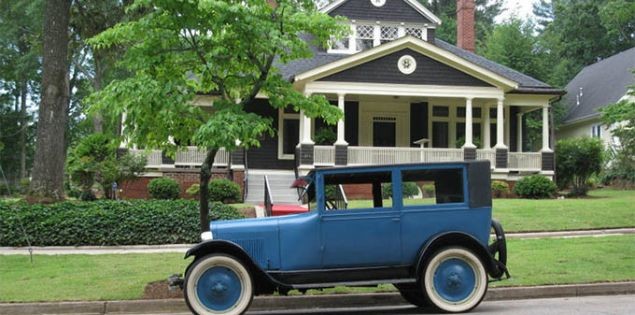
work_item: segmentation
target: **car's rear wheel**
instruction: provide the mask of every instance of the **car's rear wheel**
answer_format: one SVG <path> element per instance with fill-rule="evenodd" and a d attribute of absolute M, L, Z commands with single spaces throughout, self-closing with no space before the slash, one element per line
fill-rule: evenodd
<path fill-rule="evenodd" d="M 399 291 L 401 296 L 409 303 L 419 307 L 424 307 L 429 306 L 429 303 L 426 301 L 425 294 L 421 286 L 417 284 L 394 284 Z"/>
<path fill-rule="evenodd" d="M 192 312 L 199 315 L 217 314 L 230 315 L 241 315 L 247 310 L 253 299 L 253 282 L 248 270 L 239 260 L 231 256 L 222 254 L 211 254 L 195 261 L 188 269 L 185 279 L 184 288 L 185 301 Z"/>
<path fill-rule="evenodd" d="M 483 299 L 487 291 L 488 283 L 487 274 L 481 260 L 470 250 L 460 247 L 448 247 L 437 251 L 430 259 L 426 267 L 423 280 L 423 287 L 427 301 L 433 306 L 442 311 L 454 313 L 465 312 L 470 310 L 477 306 Z"/>

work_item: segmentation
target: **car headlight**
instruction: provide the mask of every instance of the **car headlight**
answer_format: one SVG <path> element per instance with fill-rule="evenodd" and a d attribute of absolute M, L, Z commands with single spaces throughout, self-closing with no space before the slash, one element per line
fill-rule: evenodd
<path fill-rule="evenodd" d="M 213 238 L 212 232 L 210 231 L 205 232 L 201 233 L 201 240 L 204 241 L 212 240 Z"/>

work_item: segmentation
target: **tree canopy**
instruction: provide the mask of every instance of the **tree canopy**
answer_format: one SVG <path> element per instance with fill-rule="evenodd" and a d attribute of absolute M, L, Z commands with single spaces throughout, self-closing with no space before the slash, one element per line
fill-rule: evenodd
<path fill-rule="evenodd" d="M 281 75 L 275 65 L 312 56 L 309 44 L 324 45 L 334 36 L 341 36 L 347 31 L 336 19 L 319 12 L 312 0 L 281 0 L 275 1 L 257 0 L 205 1 L 137 0 L 127 10 L 143 12 L 138 19 L 118 24 L 93 38 L 90 43 L 98 50 L 121 46 L 127 48 L 120 63 L 132 76 L 115 80 L 92 96 L 92 110 L 107 111 L 117 116 L 125 114 L 123 136 L 127 141 L 144 147 L 160 148 L 172 153 L 181 146 L 194 145 L 207 150 L 207 156 L 201 168 L 201 229 L 207 229 L 207 185 L 211 176 L 211 164 L 218 149 L 234 150 L 238 147 L 258 146 L 260 136 L 273 133 L 272 120 L 244 110 L 246 106 L 259 95 L 266 95 L 270 105 L 276 108 L 292 107 L 310 117 L 319 117 L 333 124 L 343 115 L 322 96 L 306 96 Z M 193 105 L 195 98 L 203 95 L 209 96 L 214 100 L 210 111 Z M 304 41 L 311 36 L 312 42 Z M 141 41 L 138 34 L 144 34 Z"/>

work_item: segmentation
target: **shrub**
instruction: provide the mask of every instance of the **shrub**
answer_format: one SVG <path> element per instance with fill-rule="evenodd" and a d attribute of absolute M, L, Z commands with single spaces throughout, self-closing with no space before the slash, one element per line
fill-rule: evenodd
<path fill-rule="evenodd" d="M 337 134 L 336 133 L 332 128 L 324 127 L 315 132 L 314 137 L 315 143 L 318 145 L 331 145 L 335 142 L 337 138 Z"/>
<path fill-rule="evenodd" d="M 534 198 L 538 199 L 543 198 L 548 198 L 552 197 L 555 193 L 557 189 L 556 184 L 547 178 L 543 176 L 539 175 L 531 175 L 523 178 L 517 182 L 514 188 L 514 193 L 524 198 Z"/>
<path fill-rule="evenodd" d="M 491 189 L 493 194 L 495 198 L 500 198 L 509 194 L 510 190 L 509 185 L 507 182 L 494 180 L 496 181 L 492 181 L 491 185 Z"/>
<path fill-rule="evenodd" d="M 577 196 L 586 195 L 588 188 L 587 182 L 590 177 L 597 174 L 601 171 L 603 156 L 603 146 L 601 140 L 594 138 L 583 137 L 579 138 L 564 139 L 557 142 L 556 147 L 556 160 L 558 187 L 563 188 L 571 186 L 571 194 Z"/>
<path fill-rule="evenodd" d="M 28 246 L 25 233 L 33 246 L 125 245 L 181 244 L 198 242 L 200 233 L 198 202 L 190 200 L 143 200 L 123 201 L 101 200 L 94 202 L 65 202 L 48 205 L 29 205 L 23 202 L 16 203 L 0 202 L 0 246 Z M 211 203 L 210 220 L 238 219 L 243 217 L 237 210 L 230 206 L 217 203 Z"/>
<path fill-rule="evenodd" d="M 227 179 L 214 179 L 209 184 L 209 201 L 216 201 L 226 203 L 232 203 L 241 201 L 241 193 L 240 186 L 232 181 Z"/>
<path fill-rule="evenodd" d="M 186 191 L 186 193 L 190 196 L 194 197 L 198 195 L 200 191 L 200 185 L 198 184 L 192 184 Z"/>
<path fill-rule="evenodd" d="M 152 198 L 157 199 L 169 199 L 173 200 L 178 198 L 180 194 L 180 185 L 173 179 L 163 177 L 165 178 L 157 178 L 150 181 L 147 187 L 149 193 Z"/>
<path fill-rule="evenodd" d="M 421 186 L 422 193 L 424 198 L 428 198 L 435 197 L 435 190 L 436 192 L 435 185 L 433 184 L 425 184 Z"/>

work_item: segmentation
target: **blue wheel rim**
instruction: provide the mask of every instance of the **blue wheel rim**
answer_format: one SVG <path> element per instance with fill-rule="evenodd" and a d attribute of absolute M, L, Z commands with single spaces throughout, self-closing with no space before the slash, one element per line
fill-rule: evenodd
<path fill-rule="evenodd" d="M 434 288 L 441 298 L 454 303 L 462 301 L 468 298 L 475 291 L 476 281 L 476 274 L 473 268 L 464 260 L 457 258 L 453 258 L 445 260 L 439 264 L 434 273 Z"/>
<path fill-rule="evenodd" d="M 204 306 L 210 310 L 219 312 L 228 310 L 234 307 L 239 300 L 243 289 L 241 279 L 232 269 L 221 266 L 215 266 L 205 271 L 198 280 L 196 287 L 196 292 L 198 299 Z"/>

